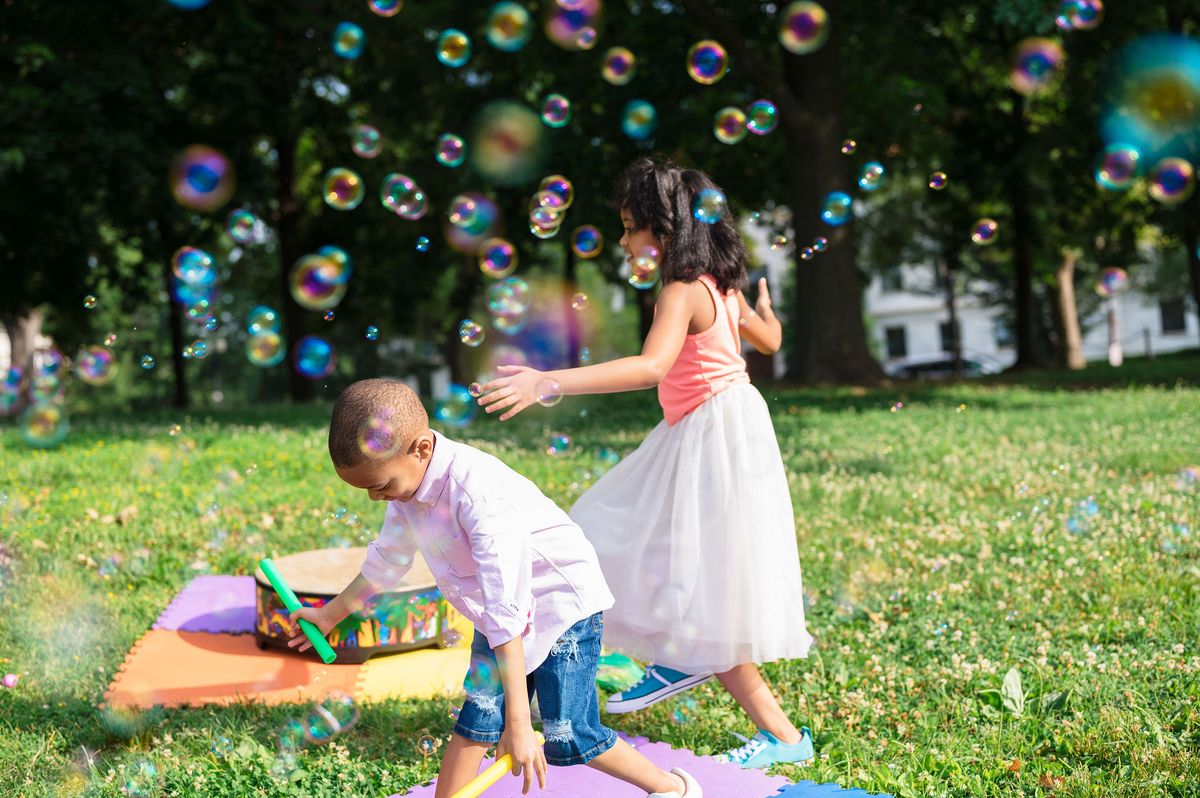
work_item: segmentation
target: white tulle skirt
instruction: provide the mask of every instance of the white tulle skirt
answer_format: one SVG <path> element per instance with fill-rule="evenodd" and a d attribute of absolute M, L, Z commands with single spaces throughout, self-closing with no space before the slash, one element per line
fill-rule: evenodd
<path fill-rule="evenodd" d="M 782 460 L 766 403 L 754 386 L 746 383 L 726 388 L 673 426 L 661 421 L 637 449 L 598 480 L 569 511 L 593 545 L 617 604 L 605 613 L 605 647 L 686 672 L 725 671 L 739 664 L 805 657 L 813 640 L 805 627 L 801 575 L 792 505 Z"/>

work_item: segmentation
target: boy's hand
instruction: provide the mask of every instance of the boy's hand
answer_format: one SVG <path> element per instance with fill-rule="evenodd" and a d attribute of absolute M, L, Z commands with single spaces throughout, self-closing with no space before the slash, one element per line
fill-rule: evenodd
<path fill-rule="evenodd" d="M 538 743 L 532 726 L 527 722 L 507 724 L 496 749 L 496 758 L 499 759 L 506 754 L 512 755 L 511 773 L 515 776 L 525 775 L 522 794 L 528 794 L 531 787 L 534 773 L 536 773 L 540 790 L 545 788 L 547 765 L 542 747 Z"/>
<path fill-rule="evenodd" d="M 312 622 L 320 631 L 323 636 L 327 636 L 340 620 L 331 616 L 327 611 L 326 605 L 320 608 L 304 607 L 290 613 L 290 619 L 297 629 L 297 634 L 288 641 L 288 646 L 296 648 L 301 652 L 308 650 L 313 647 L 299 627 L 298 620 L 303 619 Z"/>
<path fill-rule="evenodd" d="M 536 402 L 538 385 L 545 378 L 543 372 L 524 366 L 498 366 L 497 371 L 504 375 L 483 385 L 482 389 L 485 394 L 478 399 L 479 404 L 485 407 L 487 413 L 509 408 L 500 418 L 501 422 L 507 420 Z"/>

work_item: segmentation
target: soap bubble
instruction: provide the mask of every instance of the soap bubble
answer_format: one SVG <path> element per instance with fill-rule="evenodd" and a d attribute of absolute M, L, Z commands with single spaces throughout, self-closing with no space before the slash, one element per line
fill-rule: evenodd
<path fill-rule="evenodd" d="M 563 397 L 561 386 L 557 381 L 549 378 L 546 378 L 539 381 L 535 387 L 535 393 L 537 402 L 544 407 L 552 407 L 560 403 Z"/>
<path fill-rule="evenodd" d="M 507 100 L 495 100 L 483 106 L 475 117 L 469 149 L 471 165 L 484 179 L 501 186 L 514 186 L 525 182 L 534 176 L 540 168 L 544 152 L 544 126 L 539 116 L 523 104 Z"/>
<path fill-rule="evenodd" d="M 462 164 L 466 157 L 466 145 L 462 138 L 452 133 L 444 133 L 439 137 L 436 147 L 436 160 L 442 165 L 453 168 Z"/>
<path fill-rule="evenodd" d="M 221 735 L 214 738 L 211 743 L 210 749 L 215 757 L 222 758 L 232 753 L 234 749 L 234 743 L 228 736 Z"/>
<path fill-rule="evenodd" d="M 223 153 L 205 145 L 193 145 L 182 151 L 174 161 L 171 168 L 170 181 L 173 195 L 179 204 L 191 209 L 204 212 L 216 210 L 226 204 L 236 190 L 236 176 L 231 162 Z"/>
<path fill-rule="evenodd" d="M 382 151 L 383 143 L 380 131 L 371 125 L 363 124 L 358 124 L 353 127 L 351 135 L 351 145 L 353 153 L 361 158 L 370 159 L 377 157 Z"/>
<path fill-rule="evenodd" d="M 1129 189 L 1141 173 L 1141 153 L 1136 147 L 1119 143 L 1107 145 L 1097 158 L 1095 170 L 1095 179 L 1098 186 L 1107 191 L 1124 191 Z"/>
<path fill-rule="evenodd" d="M 1183 158 L 1169 157 L 1161 159 L 1151 170 L 1148 177 L 1150 196 L 1160 203 L 1167 205 L 1177 205 L 1190 197 L 1195 187 L 1195 174 L 1191 163 Z"/>
<path fill-rule="evenodd" d="M 415 243 L 415 249 L 419 252 L 423 253 L 428 251 L 430 247 L 430 239 L 426 236 L 423 235 L 418 237 Z"/>
<path fill-rule="evenodd" d="M 293 354 L 293 362 L 296 372 L 302 376 L 311 379 L 319 379 L 329 376 L 334 370 L 336 363 L 335 353 L 331 344 L 325 339 L 318 336 L 310 335 L 304 337 L 297 341 Z"/>
<path fill-rule="evenodd" d="M 83 303 L 84 309 L 91 310 L 95 308 L 97 304 L 97 298 L 93 295 L 89 294 L 84 297 Z"/>
<path fill-rule="evenodd" d="M 106 385 L 115 377 L 118 369 L 114 354 L 109 350 L 101 346 L 90 346 L 80 351 L 77 355 L 75 361 L 75 369 L 78 376 L 85 382 L 91 385 Z"/>
<path fill-rule="evenodd" d="M 156 361 L 154 357 L 148 354 L 144 354 L 140 360 L 140 366 L 145 370 L 151 370 L 156 366 Z"/>
<path fill-rule="evenodd" d="M 1064 55 L 1061 46 L 1053 40 L 1039 37 L 1032 37 L 1024 40 L 1017 46 L 1013 56 L 1009 76 L 1010 83 L 1015 91 L 1026 96 L 1032 96 L 1047 89 L 1058 74 L 1064 59 Z"/>
<path fill-rule="evenodd" d="M 997 241 L 998 233 L 998 224 L 995 220 L 988 218 L 983 218 L 976 221 L 972 228 L 971 239 L 974 243 L 981 246 L 989 246 Z"/>
<path fill-rule="evenodd" d="M 693 197 L 691 208 L 693 217 L 705 224 L 713 224 L 724 218 L 727 210 L 727 202 L 724 193 L 714 188 L 704 188 Z"/>
<path fill-rule="evenodd" d="M 333 36 L 333 52 L 339 57 L 350 60 L 357 59 L 363 52 L 365 45 L 365 33 L 361 27 L 351 22 L 342 22 L 336 26 Z"/>
<path fill-rule="evenodd" d="M 473 348 L 477 347 L 483 343 L 486 337 L 484 329 L 481 325 L 470 319 L 463 319 L 458 326 L 458 334 L 461 342 L 466 345 Z"/>
<path fill-rule="evenodd" d="M 568 434 L 556 433 L 551 436 L 546 448 L 546 454 L 555 456 L 568 452 L 572 444 L 572 439 Z"/>
<path fill-rule="evenodd" d="M 533 23 L 529 12 L 517 2 L 499 2 L 491 7 L 485 27 L 485 37 L 491 46 L 503 52 L 516 52 L 523 48 L 531 38 L 533 31 Z"/>
<path fill-rule="evenodd" d="M 465 219 L 463 224 L 452 224 L 448 214 L 443 223 L 443 231 L 448 243 L 455 251 L 473 257 L 477 256 L 480 248 L 485 241 L 499 234 L 501 223 L 499 208 L 494 201 L 480 194 L 469 192 L 461 198 L 469 201 L 470 219 Z"/>
<path fill-rule="evenodd" d="M 29 445 L 36 448 L 51 448 L 62 442 L 70 429 L 64 410 L 59 405 L 48 402 L 36 402 L 24 408 L 18 419 L 18 424 L 23 440 Z"/>
<path fill-rule="evenodd" d="M 472 197 L 465 195 L 459 195 L 450 201 L 447 217 L 451 224 L 463 228 L 469 228 L 475 224 L 477 204 Z"/>
<path fill-rule="evenodd" d="M 539 185 L 539 192 L 549 192 L 558 196 L 562 203 L 561 208 L 565 210 L 573 204 L 575 194 L 572 182 L 564 176 L 559 174 L 555 174 L 543 178 Z"/>
<path fill-rule="evenodd" d="M 630 273 L 628 280 L 630 285 L 639 290 L 646 290 L 652 287 L 659 281 L 659 252 L 652 247 L 644 247 L 631 262 Z"/>
<path fill-rule="evenodd" d="M 824 252 L 828 249 L 828 238 L 821 236 L 819 236 L 814 239 L 812 246 L 815 251 L 819 253 Z"/>
<path fill-rule="evenodd" d="M 245 346 L 247 358 L 253 365 L 264 368 L 274 366 L 281 362 L 286 354 L 286 348 L 283 340 L 279 333 L 273 330 L 264 330 L 264 331 L 250 336 L 247 340 Z"/>
<path fill-rule="evenodd" d="M 730 106 L 718 110 L 714 116 L 713 123 L 713 133 L 717 140 L 725 144 L 736 144 L 745 138 L 747 131 L 747 121 L 745 113 L 739 108 Z"/>
<path fill-rule="evenodd" d="M 789 242 L 788 238 L 781 234 L 772 237 L 770 244 L 770 249 L 773 251 L 780 251 L 786 248 Z"/>
<path fill-rule="evenodd" d="M 626 47 L 613 47 L 606 52 L 603 59 L 601 73 L 604 80 L 613 85 L 626 85 L 632 80 L 636 72 L 636 60 L 634 54 Z"/>
<path fill-rule="evenodd" d="M 861 189 L 868 192 L 877 190 L 882 184 L 885 172 L 885 169 L 882 164 L 873 161 L 863 165 L 860 175 L 858 183 Z"/>
<path fill-rule="evenodd" d="M 577 257 L 584 259 L 592 259 L 602 252 L 604 241 L 603 236 L 597 228 L 591 225 L 581 225 L 574 230 L 571 237 L 572 250 Z"/>
<path fill-rule="evenodd" d="M 149 798 L 158 793 L 159 774 L 156 766 L 148 759 L 144 757 L 136 757 L 121 768 L 122 793 L 130 798 Z"/>
<path fill-rule="evenodd" d="M 598 36 L 597 32 L 603 21 L 603 7 L 602 0 L 559 0 L 544 3 L 544 32 L 554 44 L 563 49 L 574 51 L 592 49 Z"/>
<path fill-rule="evenodd" d="M 368 6 L 371 11 L 378 16 L 388 18 L 395 16 L 403 7 L 403 0 L 369 0 Z"/>
<path fill-rule="evenodd" d="M 513 244 L 504 238 L 491 238 L 484 242 L 479 252 L 479 265 L 482 272 L 487 276 L 493 279 L 500 279 L 508 276 L 515 270 L 518 264 L 518 254 Z"/>
<path fill-rule="evenodd" d="M 346 293 L 348 278 L 348 268 L 337 257 L 319 253 L 303 255 L 293 267 L 289 277 L 289 287 L 292 296 L 297 303 L 308 310 L 326 310 L 338 305 Z"/>
<path fill-rule="evenodd" d="M 823 201 L 820 214 L 822 221 L 831 226 L 840 226 L 846 224 L 852 217 L 852 199 L 847 193 L 835 191 L 828 194 Z"/>
<path fill-rule="evenodd" d="M 928 182 L 929 188 L 939 191 L 943 190 L 946 187 L 948 180 L 946 173 L 940 171 L 936 171 L 931 174 Z"/>
<path fill-rule="evenodd" d="M 207 357 L 209 350 L 207 342 L 200 340 L 196 340 L 189 347 L 193 357 L 197 359 L 203 359 Z"/>
<path fill-rule="evenodd" d="M 460 385 L 450 384 L 448 396 L 435 403 L 434 419 L 442 423 L 453 426 L 462 427 L 470 423 L 475 413 L 477 405 L 467 389 Z"/>
<path fill-rule="evenodd" d="M 249 334 L 254 335 L 266 331 L 278 331 L 280 327 L 280 321 L 277 313 L 274 309 L 260 305 L 252 309 L 247 317 L 246 329 Z"/>
<path fill-rule="evenodd" d="M 379 336 L 379 328 L 373 325 L 368 325 L 365 330 L 364 337 L 369 341 L 376 341 Z"/>
<path fill-rule="evenodd" d="M 436 752 L 437 746 L 436 740 L 432 737 L 428 735 L 424 735 L 417 741 L 417 747 L 418 751 L 422 756 L 427 757 Z"/>
<path fill-rule="evenodd" d="M 440 35 L 437 42 L 437 58 L 443 64 L 452 68 L 457 68 L 466 64 L 472 54 L 472 47 L 470 39 L 465 33 L 460 30 L 450 28 L 443 31 Z"/>
<path fill-rule="evenodd" d="M 326 173 L 323 185 L 323 195 L 325 203 L 332 208 L 339 210 L 352 210 L 361 204 L 365 191 L 361 176 L 356 172 L 350 169 L 342 167 L 335 167 Z"/>
<path fill-rule="evenodd" d="M 587 308 L 590 302 L 589 298 L 586 293 L 580 292 L 576 292 L 572 297 L 571 305 L 574 310 L 581 311 Z"/>
<path fill-rule="evenodd" d="M 257 237 L 257 226 L 260 220 L 254 213 L 244 208 L 237 208 L 230 212 L 227 218 L 226 227 L 231 239 L 239 244 L 250 244 L 255 242 Z"/>
<path fill-rule="evenodd" d="M 1111 267 L 1103 270 L 1096 286 L 1096 292 L 1100 297 L 1108 298 L 1124 291 L 1128 285 L 1128 276 L 1125 270 L 1115 267 Z"/>
<path fill-rule="evenodd" d="M 486 293 L 489 312 L 494 315 L 509 315 L 526 313 L 530 306 L 530 290 L 527 282 L 518 277 L 508 277 L 490 286 Z"/>
<path fill-rule="evenodd" d="M 1090 30 L 1099 26 L 1103 20 L 1104 14 L 1104 7 L 1101 0 L 1063 0 L 1059 10 L 1059 16 L 1066 21 L 1068 27 L 1075 30 Z"/>
<path fill-rule="evenodd" d="M 840 148 L 841 153 L 845 155 L 851 155 L 855 153 L 857 149 L 857 143 L 852 139 L 845 139 Z"/>
<path fill-rule="evenodd" d="M 570 100 L 561 94 L 552 93 L 545 97 L 542 104 L 541 118 L 544 124 L 552 128 L 562 128 L 570 121 L 572 111 Z"/>
<path fill-rule="evenodd" d="M 703 40 L 694 44 L 688 51 L 686 65 L 689 76 L 697 82 L 706 85 L 714 84 L 723 78 L 728 70 L 728 56 L 724 47 L 718 42 L 714 40 Z"/>
<path fill-rule="evenodd" d="M 214 259 L 209 253 L 199 248 L 188 246 L 182 246 L 172 255 L 172 270 L 175 276 L 188 285 L 199 288 L 207 288 L 215 284 L 217 276 Z"/>
<path fill-rule="evenodd" d="M 745 116 L 747 117 L 746 130 L 753 134 L 761 136 L 772 132 L 778 124 L 778 112 L 776 106 L 768 100 L 762 99 L 753 102 L 748 106 Z"/>
<path fill-rule="evenodd" d="M 469 394 L 474 398 L 480 398 L 483 394 L 483 386 L 478 382 L 472 382 L 468 387 Z"/>
<path fill-rule="evenodd" d="M 657 124 L 657 113 L 655 107 L 647 101 L 638 99 L 629 102 L 622 111 L 622 130 L 630 138 L 636 141 L 641 141 L 650 137 L 655 131 Z"/>
<path fill-rule="evenodd" d="M 791 2 L 783 11 L 780 17 L 778 35 L 780 42 L 789 52 L 799 55 L 811 53 L 819 49 L 827 40 L 829 33 L 828 13 L 817 2 Z"/>
<path fill-rule="evenodd" d="M 406 220 L 414 221 L 424 217 L 428 210 L 428 200 L 423 190 L 414 180 L 406 175 L 392 172 L 384 177 L 380 191 L 380 201 L 384 207 Z"/>

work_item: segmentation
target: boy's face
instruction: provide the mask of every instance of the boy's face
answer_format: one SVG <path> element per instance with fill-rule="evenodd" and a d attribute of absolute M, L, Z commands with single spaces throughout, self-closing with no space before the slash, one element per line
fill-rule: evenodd
<path fill-rule="evenodd" d="M 420 486 L 430 461 L 434 448 L 434 437 L 432 431 L 424 430 L 410 445 L 407 450 L 385 460 L 368 460 L 351 467 L 334 467 L 338 475 L 344 482 L 354 487 L 367 490 L 370 499 L 376 500 L 409 502 Z"/>
<path fill-rule="evenodd" d="M 633 266 L 633 261 L 648 248 L 653 248 L 661 254 L 663 250 L 661 244 L 654 235 L 649 225 L 643 229 L 636 229 L 636 225 L 631 214 L 628 209 L 622 208 L 620 214 L 623 230 L 623 234 L 619 241 L 626 254 L 628 263 Z"/>

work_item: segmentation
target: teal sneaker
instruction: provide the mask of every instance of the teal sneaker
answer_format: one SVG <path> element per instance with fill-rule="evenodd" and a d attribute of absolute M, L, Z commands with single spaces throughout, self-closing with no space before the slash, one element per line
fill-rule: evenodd
<path fill-rule="evenodd" d="M 802 739 L 796 744 L 784 744 L 768 732 L 760 730 L 752 740 L 739 734 L 733 733 L 744 741 L 744 745 L 715 757 L 719 761 L 737 764 L 744 768 L 766 768 L 774 764 L 789 763 L 804 763 L 813 759 L 815 755 L 811 732 L 807 727 L 801 727 Z"/>
<path fill-rule="evenodd" d="M 689 674 L 652 664 L 647 666 L 645 674 L 640 681 L 627 690 L 611 695 L 606 702 L 605 711 L 611 714 L 619 714 L 639 710 L 705 682 L 714 677 L 711 672 Z"/>

